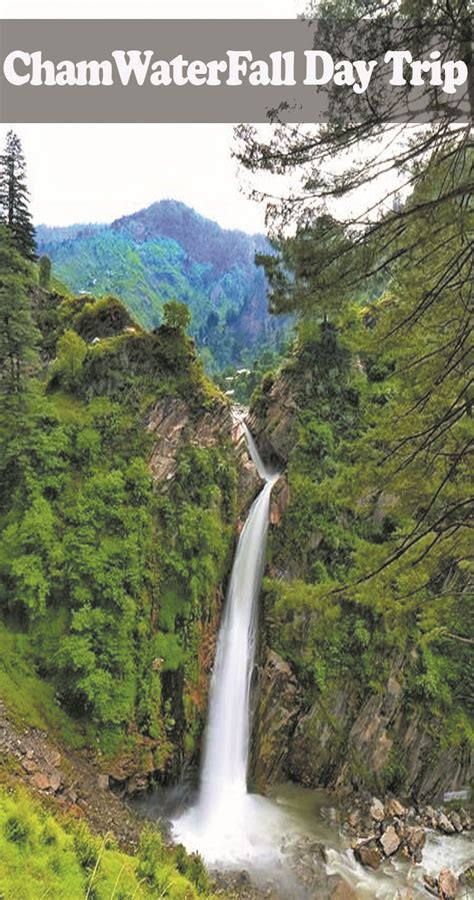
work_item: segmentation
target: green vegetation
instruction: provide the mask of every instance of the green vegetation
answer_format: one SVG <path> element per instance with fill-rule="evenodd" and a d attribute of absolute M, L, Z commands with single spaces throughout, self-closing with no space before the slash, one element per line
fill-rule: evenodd
<path fill-rule="evenodd" d="M 78 724 L 58 705 L 55 699 L 55 691 L 52 683 L 39 676 L 34 663 L 35 654 L 29 636 L 20 628 L 0 622 L 0 638 L 2 649 L 0 660 L 0 697 L 5 706 L 12 721 L 20 727 L 30 726 L 56 735 L 70 747 L 78 748 L 84 745 L 87 739 L 84 727 L 79 728 Z"/>
<path fill-rule="evenodd" d="M 227 366 L 220 372 L 214 375 L 215 382 L 223 391 L 230 394 L 233 403 L 248 405 L 255 391 L 260 391 L 263 382 L 268 381 L 271 376 L 284 361 L 288 352 L 288 341 L 278 340 L 273 348 L 262 346 L 257 356 L 249 351 L 242 352 L 242 367 L 237 369 L 232 366 Z"/>
<path fill-rule="evenodd" d="M 29 260 L 36 260 L 36 247 L 35 234 L 29 209 L 29 194 L 26 183 L 26 164 L 20 140 L 16 134 L 10 130 L 7 135 L 5 148 L 3 153 L 0 157 L 0 224 L 6 226 L 17 250 L 25 258 Z"/>
<path fill-rule="evenodd" d="M 230 447 L 217 435 L 209 448 L 194 447 L 188 439 L 204 414 L 225 408 L 223 396 L 206 377 L 186 331 L 191 319 L 187 306 L 171 299 L 163 308 L 164 324 L 152 333 L 145 332 L 114 297 L 73 296 L 51 273 L 51 263 L 45 255 L 36 267 L 17 219 L 0 224 L 0 685 L 0 699 L 15 727 L 42 729 L 66 748 L 97 752 L 109 765 L 149 774 L 170 775 L 194 749 L 203 724 L 207 680 L 199 647 L 215 611 L 232 541 L 236 485 L 235 463 Z M 191 900 L 210 897 L 210 884 L 202 861 L 182 848 L 167 849 L 159 832 L 144 828 L 136 855 L 124 853 L 110 834 L 96 838 L 84 823 L 59 817 L 23 790 L 15 790 L 15 764 L 7 760 L 0 777 L 0 896 L 6 900 L 50 896 L 74 898 L 149 897 Z M 157 402 L 180 401 L 186 426 L 170 484 L 154 482 L 148 465 L 154 442 L 146 427 Z M 19 180 L 20 207 L 27 189 Z"/>
<path fill-rule="evenodd" d="M 263 270 L 255 265 L 255 252 L 270 252 L 270 246 L 263 236 L 225 230 L 178 201 L 164 200 L 107 226 L 82 225 L 61 229 L 39 227 L 38 234 L 40 251 L 52 260 L 55 274 L 73 293 L 98 298 L 111 295 L 118 297 L 136 322 L 146 329 L 153 329 L 164 322 L 165 306 L 177 300 L 186 305 L 191 316 L 190 329 L 207 370 L 214 373 L 226 366 L 248 366 L 243 356 L 250 350 L 253 359 L 265 342 L 272 349 L 285 328 L 285 323 L 271 318 L 267 306 L 267 286 Z"/>
<path fill-rule="evenodd" d="M 7 652 L 2 666 L 6 701 L 25 722 L 69 729 L 77 741 L 79 732 L 109 756 L 134 755 L 146 771 L 163 770 L 183 743 L 190 753 L 202 722 L 203 690 L 196 650 L 200 632 L 213 611 L 213 598 L 224 576 L 232 533 L 235 486 L 234 461 L 224 443 L 205 450 L 183 444 L 178 456 L 176 475 L 166 490 L 154 483 L 147 465 L 153 442 L 145 427 L 150 407 L 162 398 L 184 398 L 191 432 L 193 420 L 223 401 L 204 375 L 185 329 L 188 313 L 179 303 L 170 304 L 168 322 L 151 335 L 139 329 L 116 299 L 69 298 L 43 291 L 36 300 L 34 271 L 19 256 L 5 232 L 0 245 L 0 315 L 3 319 L 0 365 L 1 428 L 0 607 L 7 648 L 22 648 L 20 660 L 30 655 L 27 682 L 14 703 L 16 678 Z M 176 694 L 169 673 L 182 673 L 184 687 Z"/>
<path fill-rule="evenodd" d="M 419 208 L 396 240 L 397 264 L 391 266 L 384 294 L 371 304 L 359 296 L 311 293 L 311 279 L 302 286 L 299 282 L 300 247 L 283 248 L 287 275 L 291 259 L 297 260 L 295 279 L 283 277 L 283 268 L 272 259 L 269 272 L 278 309 L 300 308 L 299 337 L 292 357 L 278 377 L 290 388 L 291 408 L 296 409 L 295 442 L 288 464 L 290 504 L 271 542 L 272 561 L 288 579 L 266 581 L 265 602 L 272 645 L 296 667 L 308 705 L 317 700 L 324 708 L 347 681 L 361 698 L 383 689 L 395 661 L 402 660 L 403 702 L 407 717 L 419 710 L 430 731 L 433 748 L 472 746 L 472 632 L 469 611 L 469 521 L 470 509 L 468 448 L 472 439 L 471 406 L 468 396 L 466 327 L 471 286 L 467 235 L 473 231 L 472 208 L 454 198 L 437 209 L 435 228 L 427 202 L 441 187 L 452 191 L 465 172 L 433 162 L 425 171 L 405 208 Z M 385 788 L 404 785 L 402 749 L 385 771 Z M 254 399 L 254 412 L 264 420 L 268 406 L 268 386 L 263 386 Z M 446 277 L 454 253 L 457 261 L 455 280 Z"/>
<path fill-rule="evenodd" d="M 210 897 L 208 879 L 200 859 L 197 855 L 188 856 L 181 846 L 173 851 L 166 849 L 160 833 L 151 829 L 143 831 L 136 855 L 131 856 L 121 850 L 111 835 L 100 837 L 93 835 L 84 823 L 71 820 L 66 817 L 59 819 L 24 791 L 9 792 L 0 788 L 0 896 L 6 900 L 14 897 L 20 900 L 39 900 L 46 895 L 81 900 L 94 897 L 98 900 L 109 900 L 113 897 L 129 900 L 133 898 L 167 898 L 171 900 L 198 900 Z"/>
<path fill-rule="evenodd" d="M 46 256 L 42 256 L 39 260 L 39 284 L 42 289 L 47 290 L 50 288 L 51 280 L 51 260 Z"/>

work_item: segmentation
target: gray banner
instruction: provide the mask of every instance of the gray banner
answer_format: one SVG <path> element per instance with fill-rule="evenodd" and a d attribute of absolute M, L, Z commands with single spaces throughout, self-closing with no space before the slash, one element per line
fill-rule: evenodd
<path fill-rule="evenodd" d="M 393 65 L 386 65 L 368 39 L 361 51 L 360 33 L 352 43 L 350 35 L 342 35 L 338 53 L 331 51 L 319 35 L 316 24 L 298 20 L 6 20 L 1 22 L 0 47 L 2 69 L 0 85 L 0 119 L 5 123 L 65 122 L 165 123 L 188 122 L 266 122 L 278 109 L 278 117 L 285 122 L 323 122 L 338 114 L 338 96 L 341 100 L 339 114 L 356 121 L 362 119 L 375 95 L 387 120 L 427 121 L 446 113 L 446 106 L 460 118 L 459 109 L 466 85 L 458 86 L 454 94 L 444 93 L 438 83 L 438 102 L 431 107 L 421 88 L 410 89 L 411 111 L 406 106 L 406 88 L 389 85 Z M 127 70 L 133 60 L 134 71 L 127 81 Z M 377 59 L 372 71 L 364 63 Z M 454 68 L 454 81 L 462 76 Z M 341 80 L 336 88 L 334 75 Z M 316 83 L 327 78 L 327 84 Z"/>

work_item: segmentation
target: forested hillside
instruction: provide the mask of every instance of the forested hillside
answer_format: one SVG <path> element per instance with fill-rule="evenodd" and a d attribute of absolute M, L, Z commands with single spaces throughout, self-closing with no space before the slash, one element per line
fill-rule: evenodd
<path fill-rule="evenodd" d="M 178 476 L 164 496 L 156 489 L 147 462 L 153 450 L 153 423 L 171 397 L 182 406 L 190 436 L 193 423 L 216 410 L 225 416 L 225 404 L 205 378 L 190 341 L 179 327 L 165 324 L 153 335 L 133 324 L 118 300 L 95 301 L 91 298 L 65 299 L 34 286 L 34 275 L 2 233 L 2 282 L 17 299 L 18 344 L 10 349 L 16 362 L 12 374 L 4 373 L 5 397 L 2 424 L 2 598 L 6 626 L 27 642 L 32 659 L 55 686 L 62 707 L 95 731 L 103 753 L 137 752 L 141 745 L 150 756 L 150 765 L 163 768 L 174 751 L 170 744 L 171 698 L 161 697 L 162 676 L 186 665 L 190 692 L 196 689 L 200 674 L 196 651 L 200 627 L 212 611 L 212 597 L 222 579 L 233 518 L 236 466 L 222 442 L 225 435 L 216 435 L 217 446 L 182 445 L 176 463 Z M 186 743 L 191 749 L 195 728 L 190 719 Z M 189 716 L 195 719 L 196 707 L 189 706 Z M 195 548 L 199 547 L 200 563 L 196 565 Z M 12 314 L 5 304 L 3 316 Z"/>
<path fill-rule="evenodd" d="M 242 232 L 225 230 L 181 203 L 170 200 L 157 203 L 146 209 L 105 226 L 76 226 L 64 229 L 40 227 L 38 231 L 39 252 L 52 258 L 57 276 L 76 294 L 83 292 L 98 297 L 112 293 L 121 299 L 137 322 L 150 330 L 162 322 L 163 305 L 170 300 L 177 299 L 187 304 L 192 316 L 190 331 L 195 338 L 208 368 L 221 368 L 227 364 L 242 362 L 242 352 L 257 352 L 265 343 L 273 347 L 284 326 L 269 316 L 267 305 L 267 288 L 265 274 L 255 263 L 255 253 L 269 252 L 269 244 L 262 235 L 250 236 Z"/>
<path fill-rule="evenodd" d="M 468 838 L 473 822 L 472 489 L 472 385 L 470 369 L 473 280 L 473 143 L 470 127 L 441 120 L 420 129 L 378 119 L 376 100 L 354 126 L 345 107 L 324 128 L 239 125 L 234 150 L 249 176 L 275 176 L 283 190 L 268 197 L 269 239 L 222 230 L 182 204 L 167 200 L 106 226 L 85 225 L 33 231 L 21 142 L 11 131 L 0 164 L 0 853 L 0 900 L 111 900 L 153 897 L 174 900 L 409 900 L 430 894 L 444 900 L 469 895 L 474 879 Z M 466 4 L 460 0 L 437 22 L 465 52 Z M 317 7 L 338 41 L 348 4 L 326 0 Z M 400 42 L 425 26 L 427 4 L 409 1 Z M 388 190 L 385 175 L 395 169 L 405 179 L 401 193 Z M 367 209 L 362 213 L 349 202 L 362 186 Z M 351 0 L 350 7 L 363 17 L 366 4 Z"/>
<path fill-rule="evenodd" d="M 287 488 L 280 487 L 280 524 L 272 536 L 270 573 L 265 590 L 266 645 L 290 663 L 298 684 L 297 703 L 290 689 L 286 716 L 276 713 L 272 740 L 272 711 L 263 695 L 255 767 L 259 779 L 286 775 L 313 785 L 324 784 L 442 799 L 444 792 L 468 788 L 472 777 L 473 697 L 470 542 L 469 450 L 472 438 L 468 369 L 469 306 L 472 293 L 472 207 L 453 196 L 432 212 L 429 200 L 461 189 L 468 180 L 473 151 L 466 151 L 455 166 L 431 161 L 404 207 L 407 223 L 402 230 L 387 217 L 384 239 L 391 235 L 393 260 L 385 290 L 380 298 L 366 306 L 341 284 L 339 296 L 312 287 L 322 277 L 319 268 L 307 275 L 313 235 L 307 231 L 283 245 L 280 261 L 268 260 L 274 306 L 300 310 L 299 334 L 291 359 L 272 379 L 269 375 L 254 397 L 250 422 L 262 446 L 288 464 Z M 343 241 L 333 224 L 326 232 L 328 242 Z M 332 277 L 336 279 L 341 256 L 332 256 Z M 381 260 L 376 238 L 375 259 Z"/>
<path fill-rule="evenodd" d="M 134 322 L 118 299 L 75 298 L 44 284 L 50 270 L 20 254 L 10 228 L 0 225 L 1 416 L 0 421 L 0 628 L 3 647 L 0 662 L 0 742 L 6 763 L 0 769 L 1 892 L 7 897 L 80 896 L 108 897 L 120 886 L 121 896 L 193 898 L 209 896 L 210 886 L 200 860 L 165 848 L 160 833 L 130 825 L 140 843 L 137 855 L 130 855 L 130 841 L 108 829 L 107 815 L 96 810 L 94 825 L 106 836 L 98 838 L 74 818 L 94 815 L 94 779 L 141 787 L 153 773 L 165 781 L 176 777 L 183 764 L 196 753 L 202 728 L 222 584 L 228 567 L 236 508 L 238 460 L 230 441 L 232 423 L 225 399 L 208 380 L 181 323 L 187 321 L 187 308 L 174 302 L 164 307 L 163 324 L 151 335 Z M 38 790 L 59 802 L 54 815 L 30 796 Z M 29 789 L 16 789 L 25 779 Z M 80 753 L 73 765 L 70 753 Z"/>

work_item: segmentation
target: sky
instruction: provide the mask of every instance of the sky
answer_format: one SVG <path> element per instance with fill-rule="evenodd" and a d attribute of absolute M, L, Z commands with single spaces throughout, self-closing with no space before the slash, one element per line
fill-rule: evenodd
<path fill-rule="evenodd" d="M 63 225 L 81 222 L 108 222 L 165 198 L 181 200 L 226 228 L 238 228 L 251 233 L 264 230 L 264 205 L 251 201 L 240 189 L 236 162 L 231 155 L 233 127 L 227 124 L 83 125 L 57 124 L 13 125 L 21 140 L 27 161 L 32 214 L 35 224 Z M 304 7 L 304 0 L 0 0 L 2 18 L 294 18 Z M 0 125 L 0 146 L 3 146 L 8 126 Z"/>

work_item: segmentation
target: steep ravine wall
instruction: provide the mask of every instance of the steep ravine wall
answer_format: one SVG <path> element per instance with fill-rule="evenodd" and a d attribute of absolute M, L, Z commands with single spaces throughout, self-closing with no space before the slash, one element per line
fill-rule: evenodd
<path fill-rule="evenodd" d="M 408 660 L 401 655 L 388 660 L 388 676 L 382 687 L 376 691 L 361 687 L 356 681 L 341 679 L 332 685 L 329 703 L 309 697 L 290 661 L 282 659 L 271 644 L 274 628 L 264 595 L 262 599 L 259 659 L 254 680 L 251 781 L 260 790 L 287 778 L 308 787 L 331 787 L 343 793 L 362 789 L 383 790 L 389 770 L 394 769 L 400 795 L 423 801 L 435 802 L 443 799 L 443 793 L 468 788 L 473 776 L 473 760 L 465 745 L 456 746 L 456 739 L 447 747 L 443 746 L 425 706 L 411 702 L 405 691 L 404 674 Z M 279 459 L 283 468 L 283 474 L 274 492 L 271 514 L 270 542 L 283 521 L 290 497 L 285 468 L 296 440 L 298 407 L 291 377 L 286 373 L 278 377 L 250 411 L 248 423 L 263 453 Z M 289 581 L 300 576 L 293 565 L 282 566 L 277 555 L 270 553 L 269 575 L 274 578 Z"/>
<path fill-rule="evenodd" d="M 175 397 L 165 397 L 155 404 L 148 415 L 146 426 L 154 441 L 149 464 L 154 479 L 162 490 L 166 490 L 175 476 L 180 449 L 189 445 L 205 448 L 227 445 L 234 456 L 237 473 L 237 513 L 234 542 L 236 542 L 240 525 L 261 484 L 248 452 L 243 430 L 238 415 L 226 402 L 216 400 L 209 410 L 196 413 L 186 401 Z M 185 767 L 197 768 L 200 740 L 192 751 L 186 750 L 184 696 L 187 691 L 183 669 L 162 673 L 162 703 L 168 704 L 174 725 L 170 736 L 174 750 L 164 772 L 153 773 L 158 779 L 174 783 L 179 780 Z M 212 596 L 208 598 L 211 612 L 201 623 L 199 645 L 197 649 L 198 663 L 198 678 L 192 692 L 193 700 L 199 715 L 199 732 L 204 730 L 209 682 L 215 655 L 217 636 L 229 573 L 225 574 L 223 582 L 217 585 Z M 146 787 L 150 773 L 136 773 L 128 781 L 129 791 L 135 791 Z M 232 547 L 229 556 L 229 567 L 233 556 Z"/>

